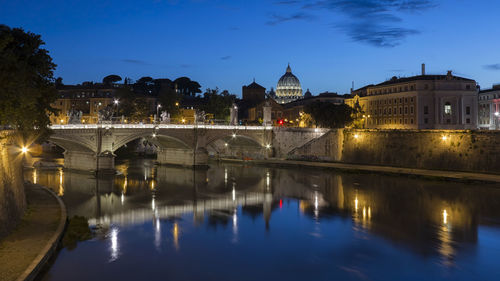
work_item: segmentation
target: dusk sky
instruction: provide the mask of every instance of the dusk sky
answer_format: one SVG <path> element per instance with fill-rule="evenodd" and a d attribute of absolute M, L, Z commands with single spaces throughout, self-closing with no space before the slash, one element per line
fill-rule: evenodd
<path fill-rule="evenodd" d="M 314 95 L 324 91 L 347 93 L 353 80 L 356 88 L 372 83 L 379 83 L 393 76 L 409 76 L 419 74 L 421 63 L 426 63 L 428 74 L 445 74 L 447 70 L 453 70 L 454 74 L 474 79 L 484 88 L 490 88 L 493 83 L 500 83 L 500 24 L 498 17 L 500 2 L 489 0 L 358 0 L 238 1 L 234 0 L 106 1 L 26 1 L 0 0 L 0 23 L 40 34 L 58 67 L 55 75 L 63 77 L 64 84 L 80 83 L 84 81 L 101 81 L 107 74 L 116 74 L 136 80 L 143 76 L 174 79 L 181 76 L 187 76 L 199 82 L 204 89 L 218 87 L 241 96 L 241 86 L 251 83 L 253 79 L 268 89 L 275 86 L 289 62 L 295 75 L 300 79 L 304 92 L 309 88 Z"/>

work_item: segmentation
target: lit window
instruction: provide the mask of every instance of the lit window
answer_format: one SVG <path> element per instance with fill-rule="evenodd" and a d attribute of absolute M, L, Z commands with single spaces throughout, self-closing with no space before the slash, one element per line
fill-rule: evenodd
<path fill-rule="evenodd" d="M 444 106 L 444 110 L 445 114 L 450 115 L 452 114 L 452 110 L 451 105 L 449 102 L 446 102 Z"/>

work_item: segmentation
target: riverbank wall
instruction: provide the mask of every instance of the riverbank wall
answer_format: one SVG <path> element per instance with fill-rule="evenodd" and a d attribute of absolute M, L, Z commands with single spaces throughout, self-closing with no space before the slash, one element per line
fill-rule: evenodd
<path fill-rule="evenodd" d="M 13 146 L 11 137 L 9 136 L 10 132 L 0 132 L 0 239 L 8 233 L 17 225 L 26 208 L 26 203 L 24 187 L 24 183 L 22 175 L 22 157 L 17 149 Z"/>
<path fill-rule="evenodd" d="M 337 129 L 329 132 L 289 152 L 284 158 L 294 160 L 337 162 L 353 164 L 374 165 L 410 168 L 474 172 L 500 174 L 500 132 L 490 131 L 436 130 L 375 130 Z"/>

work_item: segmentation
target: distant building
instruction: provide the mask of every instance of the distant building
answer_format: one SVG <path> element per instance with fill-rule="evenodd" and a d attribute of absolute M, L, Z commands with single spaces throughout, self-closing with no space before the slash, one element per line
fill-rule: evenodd
<path fill-rule="evenodd" d="M 477 129 L 477 100 L 478 94 L 475 80 L 454 76 L 450 70 L 446 75 L 425 75 L 425 65 L 422 65 L 422 75 L 402 78 L 395 77 L 385 82 L 375 85 L 370 85 L 353 91 L 350 99 L 345 102 L 353 107 L 358 102 L 365 114 L 365 127 L 370 128 L 401 129 Z"/>
<path fill-rule="evenodd" d="M 246 120 L 250 123 L 260 123 L 263 119 L 263 107 L 265 106 L 266 102 L 265 100 L 254 107 L 248 109 L 248 120 Z M 271 106 L 271 120 L 276 124 L 277 120 L 282 119 L 283 113 L 283 109 L 282 105 L 278 104 L 275 100 L 270 98 L 269 100 L 268 98 L 269 106 Z"/>
<path fill-rule="evenodd" d="M 496 85 L 493 85 L 492 89 L 483 90 L 479 92 L 478 96 L 479 110 L 478 127 L 481 129 L 497 130 L 500 129 L 500 84 Z"/>
<path fill-rule="evenodd" d="M 82 112 L 81 122 L 89 124 L 96 123 L 98 118 L 98 111 L 109 105 L 113 105 L 116 90 L 113 86 L 97 85 L 83 85 L 81 86 L 63 85 L 58 90 L 59 98 L 51 105 L 59 111 L 57 115 L 52 115 L 49 117 L 52 124 L 67 124 L 69 116 L 66 114 L 72 109 Z"/>
<path fill-rule="evenodd" d="M 303 97 L 301 85 L 299 80 L 292 72 L 290 65 L 287 66 L 286 73 L 279 79 L 276 90 L 276 96 L 272 98 L 274 98 L 278 103 L 282 104 L 294 101 Z"/>
<path fill-rule="evenodd" d="M 300 116 L 305 112 L 305 107 L 308 105 L 318 101 L 321 102 L 327 102 L 332 103 L 337 105 L 344 104 L 346 98 L 351 97 L 348 95 L 339 95 L 336 93 L 329 92 L 325 92 L 315 96 L 309 95 L 303 98 L 283 105 L 283 115 L 284 121 L 290 125 L 296 124 L 300 120 Z"/>
<path fill-rule="evenodd" d="M 305 94 L 304 92 L 304 98 L 309 98 L 313 96 L 311 92 L 310 92 L 308 88 Z"/>
<path fill-rule="evenodd" d="M 242 99 L 249 104 L 253 106 L 257 105 L 265 100 L 266 90 L 264 87 L 258 84 L 257 84 L 254 79 L 253 83 L 252 83 L 247 86 L 243 86 L 242 89 Z"/>
<path fill-rule="evenodd" d="M 120 105 L 115 103 L 115 100 L 119 101 L 116 96 L 117 85 L 93 84 L 86 84 L 84 85 L 62 85 L 58 87 L 58 98 L 51 106 L 59 110 L 57 115 L 51 114 L 49 118 L 52 124 L 67 124 L 69 120 L 68 112 L 73 109 L 82 112 L 81 123 L 86 124 L 93 124 L 98 122 L 98 111 L 109 106 L 115 107 Z M 149 96 L 143 96 L 149 112 L 156 113 L 156 98 Z M 122 118 L 119 116 L 115 116 L 115 118 Z"/>
<path fill-rule="evenodd" d="M 275 124 L 282 119 L 284 126 L 298 127 L 302 115 L 305 111 L 305 107 L 308 105 L 318 101 L 323 102 L 328 102 L 339 105 L 344 103 L 344 99 L 349 98 L 349 95 L 339 95 L 335 93 L 326 92 L 316 96 L 310 96 L 310 97 L 297 100 L 284 104 L 277 103 L 274 99 L 269 99 L 271 108 L 271 116 L 272 120 Z M 265 106 L 265 102 L 263 102 L 248 110 L 249 114 L 248 122 L 257 122 L 263 118 L 263 107 Z"/>

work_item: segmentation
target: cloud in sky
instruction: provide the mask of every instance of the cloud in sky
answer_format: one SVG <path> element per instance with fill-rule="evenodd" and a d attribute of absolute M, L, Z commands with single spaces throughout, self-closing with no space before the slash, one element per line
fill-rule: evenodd
<path fill-rule="evenodd" d="M 223 60 L 227 60 L 231 59 L 231 56 L 224 56 L 219 59 Z"/>
<path fill-rule="evenodd" d="M 266 23 L 268 25 L 276 25 L 284 22 L 298 20 L 311 20 L 315 18 L 311 15 L 303 12 L 299 12 L 289 16 L 284 16 L 276 14 L 272 14 L 271 13 L 270 18 Z"/>
<path fill-rule="evenodd" d="M 433 8 L 437 6 L 436 0 L 298 0 L 296 1 L 284 1 L 276 2 L 277 5 L 288 5 L 301 11 L 293 16 L 282 16 L 273 14 L 269 22 L 273 25 L 293 20 L 299 20 L 313 17 L 312 13 L 319 11 L 325 10 L 345 17 L 346 20 L 341 23 L 333 23 L 332 26 L 341 30 L 354 41 L 363 43 L 378 47 L 394 47 L 401 44 L 404 39 L 409 36 L 419 34 L 419 30 L 402 26 L 402 18 L 403 14 L 419 13 Z"/>
<path fill-rule="evenodd" d="M 482 67 L 488 70 L 496 70 L 496 71 L 500 70 L 500 63 L 495 63 L 497 64 L 491 64 L 485 65 Z"/>
<path fill-rule="evenodd" d="M 122 59 L 121 61 L 126 63 L 135 64 L 145 65 L 149 65 L 150 64 L 146 62 L 141 60 L 131 59 Z"/>

